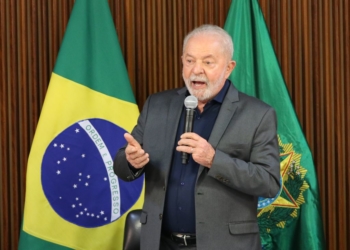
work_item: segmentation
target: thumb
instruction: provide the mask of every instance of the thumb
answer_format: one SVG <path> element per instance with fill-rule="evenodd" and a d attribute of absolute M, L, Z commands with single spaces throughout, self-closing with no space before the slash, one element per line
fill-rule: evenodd
<path fill-rule="evenodd" d="M 137 147 L 141 147 L 140 145 L 134 138 L 131 134 L 127 133 L 126 134 L 125 132 L 124 137 L 128 143 L 129 144 L 132 146 Z"/>

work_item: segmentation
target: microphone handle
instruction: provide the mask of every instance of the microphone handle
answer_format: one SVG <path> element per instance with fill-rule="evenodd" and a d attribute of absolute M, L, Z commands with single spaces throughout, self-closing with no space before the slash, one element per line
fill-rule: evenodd
<path fill-rule="evenodd" d="M 187 108 L 186 110 L 185 125 L 184 129 L 184 133 L 188 132 L 192 132 L 193 130 L 194 111 L 194 109 L 191 109 Z M 187 164 L 189 158 L 189 154 L 185 152 L 182 152 L 182 164 Z"/>

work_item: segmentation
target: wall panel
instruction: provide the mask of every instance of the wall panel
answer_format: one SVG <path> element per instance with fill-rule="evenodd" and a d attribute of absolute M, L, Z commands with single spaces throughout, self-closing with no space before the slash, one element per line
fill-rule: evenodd
<path fill-rule="evenodd" d="M 325 235 L 328 249 L 350 249 L 350 172 L 349 168 L 350 162 L 350 65 L 350 3 L 346 0 L 326 0 L 322 1 L 306 0 L 259 0 L 290 96 L 313 155 L 319 184 Z M 23 211 L 25 192 L 25 176 L 27 159 L 51 74 L 74 1 L 75 0 L 1 0 L 0 8 L 0 165 L 0 249 L 17 249 L 18 238 Z M 137 102 L 141 108 L 149 94 L 163 90 L 183 86 L 181 74 L 181 62 L 182 42 L 184 35 L 194 27 L 204 23 L 212 23 L 223 27 L 231 0 L 182 0 L 176 1 L 154 0 L 109 0 L 123 54 Z"/>

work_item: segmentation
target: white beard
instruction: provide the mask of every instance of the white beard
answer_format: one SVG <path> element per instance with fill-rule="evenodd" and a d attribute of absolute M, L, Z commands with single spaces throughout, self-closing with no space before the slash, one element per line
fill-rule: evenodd
<path fill-rule="evenodd" d="M 218 80 L 214 82 L 209 82 L 207 78 L 208 77 L 202 76 L 191 75 L 187 80 L 183 75 L 183 78 L 187 88 L 191 95 L 194 95 L 200 101 L 207 101 L 213 98 L 215 93 L 219 92 L 218 88 L 222 85 L 219 84 L 226 79 L 224 79 L 225 75 L 225 71 L 223 71 Z M 206 86 L 206 89 L 196 90 L 192 88 L 191 83 L 192 81 L 196 81 L 205 82 Z"/>

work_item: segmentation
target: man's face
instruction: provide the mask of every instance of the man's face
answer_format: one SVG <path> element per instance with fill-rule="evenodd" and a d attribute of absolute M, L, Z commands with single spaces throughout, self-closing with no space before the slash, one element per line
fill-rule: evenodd
<path fill-rule="evenodd" d="M 213 98 L 219 93 L 225 82 L 235 66 L 235 62 L 229 59 L 224 50 L 220 42 L 220 37 L 215 35 L 199 34 L 191 38 L 187 43 L 182 57 L 183 69 L 183 78 L 188 89 L 191 94 L 197 97 L 199 101 L 206 102 Z"/>

